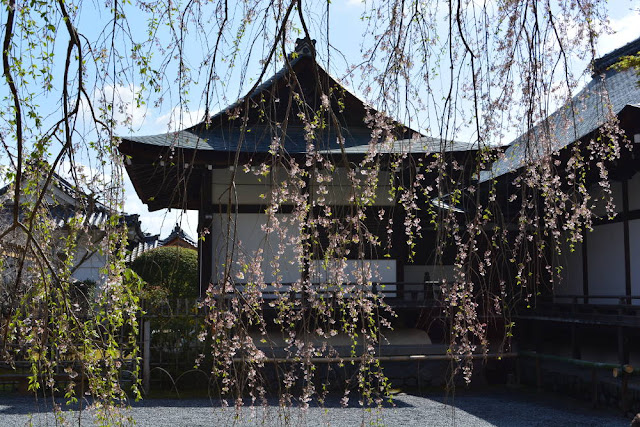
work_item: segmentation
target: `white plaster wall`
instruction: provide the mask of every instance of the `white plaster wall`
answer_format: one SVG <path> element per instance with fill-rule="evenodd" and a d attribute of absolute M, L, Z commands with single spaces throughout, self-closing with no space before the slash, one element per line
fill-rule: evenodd
<path fill-rule="evenodd" d="M 630 251 L 631 269 L 631 294 L 634 296 L 640 296 L 640 220 L 634 220 L 629 222 Z M 640 305 L 640 300 L 632 300 L 633 305 Z"/>
<path fill-rule="evenodd" d="M 214 203 L 228 204 L 230 191 L 232 204 L 256 204 L 260 205 L 270 202 L 273 182 L 280 185 L 288 179 L 287 171 L 281 170 L 263 175 L 256 175 L 253 171 L 246 172 L 241 167 L 236 170 L 234 177 L 234 187 L 230 186 L 233 172 L 229 169 L 213 169 L 212 174 L 212 199 Z M 353 202 L 354 197 L 363 197 L 363 190 L 364 184 L 372 180 L 366 171 L 355 171 L 357 180 L 362 184 L 354 190 L 346 168 L 337 168 L 333 171 L 319 170 L 316 174 L 316 179 L 311 188 L 311 193 L 314 201 L 329 205 L 345 205 Z M 373 200 L 373 205 L 391 206 L 394 202 L 389 197 L 391 174 L 387 171 L 379 171 L 377 178 L 377 186 L 374 193 Z M 290 201 L 283 201 L 283 204 L 290 204 L 294 202 Z M 372 200 L 366 200 L 368 204 Z"/>
<path fill-rule="evenodd" d="M 375 260 L 343 260 L 345 261 L 332 260 L 326 263 L 322 260 L 315 260 L 312 267 L 312 281 L 317 283 L 328 282 L 336 282 L 336 276 L 339 275 L 345 283 L 352 283 L 357 282 L 359 277 L 363 277 L 370 281 L 381 283 L 395 283 L 397 275 L 396 266 L 396 260 L 392 259 L 379 259 Z"/>
<path fill-rule="evenodd" d="M 570 251 L 570 246 L 567 242 L 563 242 L 562 253 L 559 257 L 559 264 L 563 267 L 560 282 L 555 284 L 554 289 L 554 295 L 583 295 L 583 279 L 582 242 L 575 243 L 573 252 Z M 570 302 L 570 300 L 554 297 L 554 302 Z M 582 302 L 582 298 L 578 301 Z"/>
<path fill-rule="evenodd" d="M 624 248 L 623 223 L 614 223 L 594 227 L 594 231 L 588 235 L 588 259 L 589 289 L 590 295 L 602 294 L 609 295 L 625 295 Z M 599 304 L 617 304 L 618 300 L 594 299 L 590 299 L 590 303 Z"/>
<path fill-rule="evenodd" d="M 628 182 L 629 196 L 629 210 L 640 210 L 640 173 L 636 173 Z"/>
<path fill-rule="evenodd" d="M 375 260 L 330 260 L 326 262 L 322 260 L 314 260 L 311 267 L 311 274 L 312 282 L 317 284 L 330 283 L 357 283 L 359 279 L 380 284 L 377 288 L 387 297 L 392 298 L 397 296 L 395 291 L 397 290 L 396 284 L 397 276 L 396 260 L 390 259 L 377 259 Z M 336 286 L 331 286 L 324 288 L 330 292 L 337 290 Z"/>
<path fill-rule="evenodd" d="M 241 264 L 253 262 L 256 258 L 259 249 L 263 250 L 263 260 L 261 264 L 265 282 L 269 283 L 277 280 L 270 263 L 276 259 L 280 244 L 284 245 L 284 252 L 279 261 L 281 270 L 278 275 L 282 283 L 290 283 L 299 280 L 301 276 L 300 268 L 295 255 L 293 241 L 298 232 L 295 227 L 290 224 L 283 224 L 283 235 L 278 235 L 276 231 L 268 235 L 263 229 L 267 224 L 267 214 L 231 214 L 231 222 L 230 233 L 227 232 L 227 218 L 226 214 L 219 215 L 215 214 L 213 220 L 211 235 L 213 242 L 213 275 L 214 281 L 220 281 L 224 276 L 225 264 L 227 257 L 227 242 L 230 242 L 229 250 L 233 250 L 233 261 L 231 269 L 235 283 L 246 283 L 253 278 L 242 272 Z M 279 221 L 291 215 L 280 214 L 275 216 Z M 236 245 L 232 245 L 235 239 Z"/>
<path fill-rule="evenodd" d="M 92 255 L 79 266 L 73 274 L 72 277 L 80 281 L 91 280 L 99 284 L 103 283 L 103 278 L 100 270 L 104 268 L 107 262 L 106 256 L 97 252 Z M 85 255 L 86 251 L 80 248 L 76 256 L 76 263 Z"/>
<path fill-rule="evenodd" d="M 232 190 L 231 199 L 232 204 L 264 204 L 269 202 L 271 197 L 271 181 L 281 183 L 286 180 L 286 171 L 277 171 L 264 175 L 257 175 L 251 171 L 245 172 L 241 166 L 236 170 L 234 175 L 230 169 L 214 169 L 212 172 L 212 199 L 215 204 L 227 204 L 229 201 L 229 195 Z M 231 187 L 231 179 L 233 175 L 235 185 Z"/>
<path fill-rule="evenodd" d="M 336 168 L 332 173 L 325 170 L 318 171 L 316 181 L 313 186 L 313 200 L 328 205 L 342 205 L 354 203 L 354 198 L 363 197 L 365 187 L 371 184 L 372 178 L 368 170 L 354 171 L 355 175 L 355 182 L 360 184 L 360 188 L 354 186 L 352 182 L 349 178 L 349 171 L 345 168 Z M 373 194 L 373 205 L 380 206 L 390 206 L 394 204 L 394 200 L 389 200 L 391 174 L 387 171 L 378 171 L 375 191 Z M 371 203 L 371 200 L 364 200 L 363 198 L 362 203 Z"/>

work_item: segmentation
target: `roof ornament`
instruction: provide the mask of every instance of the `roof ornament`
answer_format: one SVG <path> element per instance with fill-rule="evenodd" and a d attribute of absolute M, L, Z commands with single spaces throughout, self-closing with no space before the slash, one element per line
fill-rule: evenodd
<path fill-rule="evenodd" d="M 303 38 L 298 38 L 295 43 L 295 53 L 301 56 L 309 56 L 314 57 L 316 50 L 315 51 L 316 40 L 307 37 Z"/>

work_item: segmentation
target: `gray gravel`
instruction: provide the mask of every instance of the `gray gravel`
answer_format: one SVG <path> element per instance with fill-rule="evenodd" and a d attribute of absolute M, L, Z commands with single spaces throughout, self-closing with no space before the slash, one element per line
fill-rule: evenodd
<path fill-rule="evenodd" d="M 394 405 L 377 410 L 364 410 L 357 407 L 341 408 L 338 399 L 330 399 L 323 407 L 313 406 L 305 411 L 299 408 L 280 409 L 275 401 L 264 407 L 253 408 L 245 407 L 238 413 L 232 408 L 221 407 L 220 402 L 206 399 L 150 399 L 132 404 L 132 408 L 122 414 L 125 426 L 135 421 L 136 426 L 245 426 L 254 425 L 277 426 L 349 426 L 372 425 L 403 426 L 619 426 L 629 426 L 630 419 L 613 411 L 593 410 L 578 401 L 521 390 L 500 390 L 459 394 L 453 399 L 435 395 L 423 396 L 400 394 L 394 397 Z M 32 397 L 0 395 L 0 426 L 54 426 L 56 422 L 49 405 L 42 401 L 36 402 Z M 96 425 L 95 410 L 83 411 L 81 416 L 77 411 L 66 409 L 62 412 L 64 420 L 71 425 L 89 426 Z"/>

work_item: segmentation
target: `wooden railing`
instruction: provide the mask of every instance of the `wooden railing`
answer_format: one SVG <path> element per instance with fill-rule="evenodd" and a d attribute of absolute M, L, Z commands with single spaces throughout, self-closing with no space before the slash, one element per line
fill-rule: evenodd
<path fill-rule="evenodd" d="M 590 295 L 562 294 L 556 294 L 552 296 L 554 297 L 555 303 L 564 303 L 564 301 L 556 301 L 559 299 L 566 299 L 571 300 L 571 304 L 590 304 L 590 301 L 596 299 L 614 300 L 618 300 L 618 304 L 623 305 L 628 304 L 626 305 L 632 304 L 632 301 L 636 300 L 640 302 L 640 295 L 614 295 L 606 294 L 598 295 L 600 294 Z M 583 302 L 579 302 L 580 299 Z"/>
<path fill-rule="evenodd" d="M 450 286 L 450 282 L 438 281 L 421 282 L 373 283 L 368 289 L 375 295 L 383 296 L 386 302 L 392 306 L 435 306 L 440 305 L 443 299 L 443 286 Z M 207 309 L 201 305 L 201 299 L 187 298 L 152 302 L 143 300 L 143 310 L 149 315 L 171 316 L 175 315 L 188 316 L 198 316 L 203 314 Z M 302 299 L 307 298 L 305 291 L 293 291 L 291 284 L 283 284 L 277 288 L 271 286 L 261 290 L 262 299 L 266 303 L 286 296 L 290 299 Z M 358 285 L 351 284 L 342 286 L 330 285 L 319 285 L 315 290 L 322 299 L 337 299 L 339 295 L 349 298 L 350 295 L 354 295 L 358 290 Z M 225 299 L 231 299 L 237 296 L 234 292 L 226 294 Z M 236 285 L 236 291 L 243 292 L 245 285 Z"/>
<path fill-rule="evenodd" d="M 347 297 L 359 290 L 371 290 L 373 294 L 383 296 L 390 303 L 401 301 L 406 302 L 422 303 L 427 302 L 436 303 L 442 300 L 442 287 L 450 285 L 450 282 L 436 281 L 429 281 L 425 282 L 403 282 L 381 283 L 374 283 L 369 287 L 363 288 L 362 285 L 351 284 L 339 285 L 311 285 L 318 286 L 315 290 L 324 298 L 334 298 L 341 293 Z M 304 297 L 304 292 L 292 292 L 290 284 L 284 284 L 277 290 L 268 288 L 262 291 L 262 296 L 264 300 L 276 299 L 279 295 L 289 292 L 291 298 L 299 299 Z M 351 288 L 352 291 L 344 291 Z"/>
<path fill-rule="evenodd" d="M 553 300 L 543 301 L 538 301 L 534 309 L 530 310 L 521 310 L 518 315 L 521 318 L 527 318 L 560 322 L 566 322 L 578 324 L 619 326 L 640 327 L 640 296 L 636 295 L 587 295 L 559 294 L 553 296 Z M 594 302 L 594 300 L 612 301 L 610 303 Z"/>

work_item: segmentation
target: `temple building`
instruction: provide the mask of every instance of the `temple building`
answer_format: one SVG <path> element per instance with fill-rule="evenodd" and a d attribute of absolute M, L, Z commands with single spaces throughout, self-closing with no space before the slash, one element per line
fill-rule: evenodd
<path fill-rule="evenodd" d="M 451 279 L 453 259 L 445 257 L 444 266 L 435 261 L 435 229 L 421 229 L 420 250 L 410 254 L 403 236 L 406 211 L 400 206 L 398 188 L 408 187 L 418 172 L 431 178 L 435 172 L 421 170 L 421 165 L 431 162 L 433 153 L 446 153 L 448 160 L 464 166 L 452 173 L 464 175 L 476 149 L 470 144 L 427 137 L 385 116 L 360 100 L 329 75 L 315 59 L 314 42 L 299 39 L 294 52 L 287 57 L 284 68 L 231 106 L 185 130 L 160 135 L 123 137 L 119 149 L 126 159 L 126 169 L 140 198 L 152 211 L 164 208 L 199 210 L 199 252 L 202 295 L 209 285 L 231 281 L 239 286 L 252 280 L 242 266 L 258 259 L 266 283 L 327 282 L 356 281 L 357 270 L 365 269 L 373 281 L 383 285 L 390 298 L 424 300 L 426 291 L 431 301 L 432 289 L 424 290 L 424 281 Z M 356 221 L 367 241 L 361 244 L 333 242 L 331 234 L 346 230 L 356 211 L 364 212 Z M 308 214 L 314 219 L 314 230 L 303 229 Z M 308 200 L 311 212 L 299 212 L 301 200 Z M 419 194 L 418 204 L 434 206 Z M 330 277 L 338 270 L 344 273 L 343 277 Z M 299 239 L 302 234 L 307 235 L 308 244 Z M 417 209 L 419 216 L 428 214 Z M 339 266 L 332 270 L 332 262 Z"/>
<path fill-rule="evenodd" d="M 535 212 L 525 210 L 520 201 L 528 186 L 519 177 L 551 170 L 558 190 L 565 194 L 554 199 L 532 189 L 528 189 L 538 201 L 537 206 L 558 210 L 558 234 L 545 233 L 547 251 L 545 263 L 552 267 L 549 274 L 544 273 L 536 292 L 529 290 L 532 298 L 516 310 L 514 335 L 518 344 L 524 382 L 536 383 L 538 387 L 565 391 L 577 396 L 589 396 L 595 405 L 606 403 L 607 392 L 623 410 L 640 407 L 640 389 L 637 377 L 640 360 L 640 77 L 635 69 L 620 70 L 614 66 L 622 57 L 640 52 L 640 37 L 593 62 L 591 81 L 568 102 L 528 132 L 515 139 L 506 149 L 503 157 L 481 174 L 479 189 L 486 192 L 493 188 L 499 210 L 514 231 L 525 217 L 533 221 Z M 580 214 L 582 205 L 589 207 L 578 222 L 571 216 Z M 611 126 L 611 118 L 617 120 L 617 127 Z M 582 237 L 575 239 L 576 230 Z M 578 231 L 574 223 L 582 224 Z"/>

